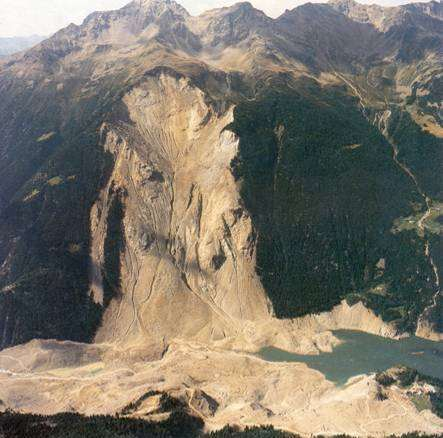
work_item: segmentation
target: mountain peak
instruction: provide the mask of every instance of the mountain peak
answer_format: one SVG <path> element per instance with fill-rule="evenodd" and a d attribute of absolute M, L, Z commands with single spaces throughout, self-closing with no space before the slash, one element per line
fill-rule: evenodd
<path fill-rule="evenodd" d="M 202 13 L 200 16 L 202 17 L 207 16 L 225 16 L 234 14 L 251 13 L 256 13 L 261 15 L 265 15 L 263 12 L 257 9 L 249 2 L 245 1 L 246 2 L 239 2 L 232 5 L 219 8 L 212 9 Z"/>
<path fill-rule="evenodd" d="M 263 12 L 257 9 L 249 2 L 240 2 L 231 6 L 214 9 L 208 11 L 193 19 L 192 26 L 196 33 L 201 36 L 203 42 L 212 46 L 220 46 L 235 45 L 246 40 L 252 35 L 258 33 L 263 29 L 271 25 L 273 20 Z"/>
<path fill-rule="evenodd" d="M 327 2 L 331 5 L 334 5 L 338 7 L 348 8 L 357 6 L 359 4 L 354 0 L 329 0 L 329 2 Z"/>
<path fill-rule="evenodd" d="M 441 2 L 433 1 L 426 3 L 411 3 L 398 6 L 384 7 L 377 4 L 363 4 L 359 3 L 354 0 L 329 0 L 328 5 L 338 12 L 342 13 L 351 19 L 358 22 L 371 24 L 380 31 L 388 31 L 392 26 L 401 23 L 410 14 L 432 17 L 441 20 L 443 16 L 443 10 Z"/>
<path fill-rule="evenodd" d="M 230 8 L 233 10 L 251 10 L 255 9 L 253 5 L 250 2 L 246 1 L 244 2 L 239 2 L 235 4 Z"/>
<path fill-rule="evenodd" d="M 379 30 L 383 31 L 387 30 L 400 11 L 400 7 L 385 7 L 375 4 L 362 4 L 352 0 L 329 0 L 328 5 L 338 12 L 342 13 L 351 19 L 358 22 L 370 24 Z"/>
<path fill-rule="evenodd" d="M 382 11 L 384 8 L 382 6 L 374 4 L 367 4 L 369 5 L 359 3 L 354 0 L 329 0 L 328 4 L 336 10 L 346 15 L 351 16 L 356 16 L 356 18 L 368 18 L 368 13 L 371 11 Z"/>
<path fill-rule="evenodd" d="M 189 14 L 186 9 L 174 0 L 134 0 L 122 9 L 138 10 L 149 14 L 150 15 L 161 16 L 165 11 L 170 11 L 180 15 L 188 16 Z"/>

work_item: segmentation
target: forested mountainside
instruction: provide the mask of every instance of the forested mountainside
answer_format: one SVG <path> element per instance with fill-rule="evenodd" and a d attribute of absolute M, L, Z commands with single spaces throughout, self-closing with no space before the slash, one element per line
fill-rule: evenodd
<path fill-rule="evenodd" d="M 202 433 L 203 426 L 200 419 L 187 415 L 175 415 L 170 419 L 160 423 L 152 423 L 141 420 L 103 416 L 96 416 L 88 419 L 77 414 L 61 414 L 49 417 L 32 415 L 10 413 L 0 414 L 0 422 L 3 428 L 5 438 L 19 438 L 25 434 L 38 438 L 56 438 L 66 436 L 66 429 L 70 430 L 70 437 L 94 437 L 119 438 L 123 432 L 127 438 L 146 436 L 161 436 L 167 438 L 197 437 L 210 438 L 299 438 L 299 435 L 277 430 L 271 426 L 257 427 L 248 427 L 244 430 L 228 426 L 218 432 Z M 397 438 L 439 438 L 436 434 L 428 435 L 417 433 L 403 434 Z M 346 438 L 351 437 L 337 434 L 337 438 Z"/>
<path fill-rule="evenodd" d="M 210 11 L 195 18 L 173 0 L 136 0 L 117 11 L 92 13 L 81 26 L 71 25 L 26 52 L 0 59 L 0 346 L 4 348 L 38 338 L 54 338 L 88 342 L 145 339 L 162 342 L 177 336 L 189 339 L 221 339 L 237 332 L 244 322 L 273 316 L 289 318 L 330 310 L 345 299 L 350 303 L 362 302 L 398 331 L 441 340 L 443 329 L 443 314 L 440 285 L 443 262 L 441 240 L 443 197 L 441 173 L 442 145 L 442 75 L 443 19 L 441 1 L 385 8 L 338 0 L 327 4 L 305 4 L 273 20 L 247 3 Z"/>
<path fill-rule="evenodd" d="M 20 438 L 26 436 L 31 436 L 36 438 L 61 437 L 68 436 L 74 438 L 82 437 L 87 438 L 101 437 L 112 438 L 124 436 L 130 438 L 149 437 L 163 437 L 167 438 L 180 437 L 192 438 L 203 435 L 203 421 L 184 412 L 174 413 L 169 419 L 157 423 L 145 421 L 138 419 L 119 418 L 108 416 L 96 416 L 88 418 L 77 414 L 69 413 L 52 416 L 42 416 L 7 412 L 0 415 L 0 420 L 3 436 L 7 438 Z"/>

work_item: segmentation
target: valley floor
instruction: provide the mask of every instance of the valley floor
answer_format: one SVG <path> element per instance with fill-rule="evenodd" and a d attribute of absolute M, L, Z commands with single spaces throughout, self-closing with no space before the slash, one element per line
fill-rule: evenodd
<path fill-rule="evenodd" d="M 272 363 L 261 359 L 253 353 L 231 348 L 177 340 L 166 346 L 131 345 L 126 347 L 107 344 L 84 345 L 70 342 L 36 341 L 0 353 L 0 395 L 3 410 L 10 409 L 19 412 L 51 415 L 62 412 L 76 412 L 86 415 L 119 415 L 151 421 L 164 421 L 177 404 L 187 412 L 204 420 L 206 431 L 215 431 L 233 423 L 241 427 L 269 425 L 301 436 L 347 434 L 354 436 L 383 436 L 417 431 L 430 434 L 443 434 L 443 420 L 432 413 L 429 408 L 418 409 L 405 389 L 397 385 L 382 387 L 374 374 L 356 376 L 341 386 L 327 380 L 324 375 L 301 363 L 287 362 Z M 334 335 L 326 333 L 316 335 L 332 341 Z"/>

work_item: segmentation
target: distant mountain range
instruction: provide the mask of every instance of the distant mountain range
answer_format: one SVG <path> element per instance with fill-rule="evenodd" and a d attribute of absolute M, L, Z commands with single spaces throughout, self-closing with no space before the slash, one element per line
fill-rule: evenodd
<path fill-rule="evenodd" d="M 0 37 L 0 56 L 4 56 L 13 54 L 27 49 L 37 44 L 46 38 L 46 37 L 35 35 L 30 36 L 20 37 Z"/>

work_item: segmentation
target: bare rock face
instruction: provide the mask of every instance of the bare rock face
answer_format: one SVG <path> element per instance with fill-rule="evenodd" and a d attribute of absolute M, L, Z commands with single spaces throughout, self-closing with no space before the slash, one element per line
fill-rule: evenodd
<path fill-rule="evenodd" d="M 118 10 L 91 14 L 80 26 L 70 25 L 36 47 L 0 63 L 0 177 L 4 182 L 0 188 L 0 335 L 2 348 L 38 337 L 165 346 L 174 338 L 240 345 L 251 350 L 266 342 L 309 351 L 328 348 L 333 341 L 318 331 L 344 327 L 360 328 L 389 337 L 412 332 L 439 339 L 439 260 L 435 242 L 441 190 L 432 179 L 438 168 L 441 113 L 439 50 L 441 46 L 441 7 L 435 4 L 382 8 L 340 1 L 319 5 L 306 4 L 273 20 L 246 2 L 193 17 L 175 1 L 137 0 Z M 298 322 L 274 320 L 274 315 L 291 319 L 303 315 L 305 327 L 316 327 L 303 336 Z M 376 205 L 371 217 L 360 204 L 362 192 L 369 193 L 367 201 Z M 321 210 L 332 198 L 343 208 Z M 413 260 L 406 270 L 400 275 L 402 260 Z M 396 199 L 391 208 L 379 207 L 388 199 Z M 394 246 L 387 244 L 393 234 L 400 235 Z M 244 174 L 234 175 L 242 159 Z M 281 251 L 262 243 L 277 242 Z M 276 228 L 287 227 L 276 240 Z M 297 312 L 289 308 L 297 296 Z M 355 304 L 342 303 L 350 294 Z M 314 116 L 303 121 L 309 107 Z M 384 188 L 378 187 L 383 172 Z"/>
<path fill-rule="evenodd" d="M 415 3 L 403 6 L 386 8 L 375 4 L 367 5 L 361 4 L 353 0 L 331 0 L 328 4 L 338 11 L 359 22 L 371 24 L 381 31 L 385 32 L 389 30 L 392 26 L 399 25 L 414 14 L 422 14 L 425 16 L 441 19 L 443 16 L 443 9 L 440 2 L 436 1 L 432 1 L 425 4 Z"/>
<path fill-rule="evenodd" d="M 122 223 L 122 239 L 124 248 L 120 255 L 121 280 L 117 292 L 105 314 L 102 326 L 96 337 L 97 341 L 123 341 L 139 337 L 159 340 L 179 336 L 185 338 L 218 339 L 235 334 L 241 320 L 260 319 L 269 315 L 266 297 L 254 270 L 255 256 L 254 237 L 251 219 L 241 206 L 237 185 L 229 169 L 231 160 L 235 157 L 238 141 L 232 133 L 223 129 L 232 121 L 232 108 L 220 112 L 205 101 L 205 96 L 185 79 L 176 79 L 163 74 L 149 79 L 126 95 L 124 99 L 133 125 L 103 125 L 102 132 L 105 148 L 113 154 L 115 163 L 112 175 L 91 212 L 91 227 L 93 231 L 91 288 L 98 302 L 103 302 L 103 279 L 100 273 L 106 270 L 103 253 L 113 194 L 120 193 L 123 214 Z"/>
<path fill-rule="evenodd" d="M 217 410 L 219 406 L 218 402 L 211 397 L 203 391 L 196 389 L 198 390 L 193 390 L 189 397 L 189 405 L 199 413 L 205 417 L 213 417 Z"/>
<path fill-rule="evenodd" d="M 235 6 L 211 10 L 198 17 L 189 19 L 190 27 L 201 37 L 205 46 L 209 46 L 212 50 L 235 46 L 260 35 L 268 33 L 273 28 L 273 21 L 262 12 L 254 8 L 250 2 L 243 2 L 233 5 Z"/>
<path fill-rule="evenodd" d="M 442 433 L 442 420 L 428 410 L 419 412 L 404 389 L 394 386 L 381 389 L 374 376 L 356 376 L 339 388 L 319 373 L 299 363 L 268 363 L 254 354 L 266 345 L 305 355 L 331 351 L 340 342 L 332 330 L 361 330 L 392 339 L 414 334 L 441 341 L 443 331 L 441 285 L 442 262 L 440 241 L 443 194 L 437 177 L 441 172 L 441 47 L 443 41 L 440 3 L 385 8 L 338 0 L 327 4 L 305 4 L 273 20 L 246 2 L 193 17 L 173 0 L 135 0 L 119 10 L 91 14 L 81 26 L 71 25 L 24 53 L 0 60 L 0 349 L 0 407 L 46 414 L 73 410 L 87 414 L 117 414 L 163 420 L 171 405 L 204 419 L 209 430 L 229 425 L 269 424 L 302 435 L 343 433 L 368 436 L 413 432 Z"/>

